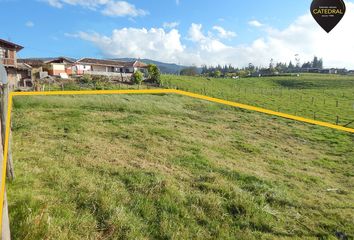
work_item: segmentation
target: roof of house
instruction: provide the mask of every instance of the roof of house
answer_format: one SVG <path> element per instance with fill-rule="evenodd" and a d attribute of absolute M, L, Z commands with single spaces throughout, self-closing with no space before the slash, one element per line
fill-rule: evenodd
<path fill-rule="evenodd" d="M 89 65 L 112 66 L 110 67 L 129 67 L 146 68 L 148 65 L 142 62 L 138 61 L 130 62 L 126 62 L 114 60 L 108 60 L 89 58 L 83 58 L 79 60 L 75 63 L 79 63 Z"/>
<path fill-rule="evenodd" d="M 139 61 L 134 61 L 136 62 L 132 62 L 133 66 L 139 68 L 146 68 L 149 66 L 147 64 Z"/>
<path fill-rule="evenodd" d="M 17 62 L 20 63 L 24 63 L 31 66 L 32 67 L 41 67 L 44 63 L 44 61 L 40 59 L 31 58 L 33 59 L 28 58 L 30 59 L 18 59 Z"/>
<path fill-rule="evenodd" d="M 93 58 L 83 58 L 79 60 L 75 63 L 78 63 L 90 65 L 98 65 L 105 66 L 120 67 L 124 67 L 125 65 L 125 63 L 123 62 L 112 60 L 95 59 Z"/>
<path fill-rule="evenodd" d="M 75 61 L 76 60 L 65 57 L 60 57 L 53 59 L 43 62 L 46 63 L 66 63 L 64 62 L 70 63 L 74 63 Z"/>
<path fill-rule="evenodd" d="M 17 44 L 1 39 L 0 40 L 0 45 L 4 45 L 10 48 L 12 48 L 16 50 L 17 51 L 19 51 L 23 49 L 24 47 L 21 46 Z"/>
<path fill-rule="evenodd" d="M 20 70 L 30 70 L 33 68 L 31 66 L 25 63 L 18 63 L 16 68 Z"/>

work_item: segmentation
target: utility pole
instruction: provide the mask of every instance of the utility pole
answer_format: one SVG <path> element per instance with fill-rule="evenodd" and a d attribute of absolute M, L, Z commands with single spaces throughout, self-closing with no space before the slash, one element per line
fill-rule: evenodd
<path fill-rule="evenodd" d="M 299 54 L 295 54 L 296 67 L 298 70 L 298 75 L 300 72 L 300 63 L 301 65 L 300 60 L 300 55 Z"/>

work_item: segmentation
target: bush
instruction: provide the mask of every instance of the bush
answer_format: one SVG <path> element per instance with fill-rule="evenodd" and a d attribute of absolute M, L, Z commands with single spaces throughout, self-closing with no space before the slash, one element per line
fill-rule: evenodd
<path fill-rule="evenodd" d="M 133 81 L 135 84 L 139 84 L 140 85 L 142 83 L 143 79 L 143 75 L 139 70 L 137 71 L 133 74 Z"/>
<path fill-rule="evenodd" d="M 200 73 L 198 73 L 198 68 L 193 66 L 194 67 L 191 67 L 185 68 L 180 71 L 180 75 L 189 76 L 196 76 Z"/>
<path fill-rule="evenodd" d="M 111 86 L 110 85 L 109 79 L 107 76 L 95 75 L 91 75 L 85 74 L 79 79 L 79 83 L 85 87 L 98 90 L 104 89 Z"/>
<path fill-rule="evenodd" d="M 244 70 L 241 70 L 237 73 L 239 77 L 247 77 L 249 74 L 249 72 Z"/>
<path fill-rule="evenodd" d="M 149 79 L 154 83 L 161 85 L 161 74 L 159 68 L 154 64 L 150 64 L 149 63 L 148 68 Z"/>
<path fill-rule="evenodd" d="M 218 78 L 222 77 L 221 76 L 221 71 L 217 70 L 215 72 L 214 70 L 211 74 L 211 77 Z"/>
<path fill-rule="evenodd" d="M 66 91 L 70 90 L 73 91 L 80 90 L 80 86 L 78 85 L 74 82 L 70 82 L 72 81 L 64 83 L 62 85 L 62 90 L 66 90 Z"/>
<path fill-rule="evenodd" d="M 85 74 L 80 78 L 79 82 L 80 80 L 80 83 L 87 84 L 91 83 L 92 81 L 92 76 L 87 74 Z"/>

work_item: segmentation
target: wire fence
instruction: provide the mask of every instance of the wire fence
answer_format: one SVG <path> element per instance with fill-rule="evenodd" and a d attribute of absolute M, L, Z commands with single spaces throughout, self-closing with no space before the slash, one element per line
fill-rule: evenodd
<path fill-rule="evenodd" d="M 200 87 L 187 87 L 174 85 L 168 82 L 162 87 L 173 89 L 177 89 L 196 93 L 226 100 L 234 101 L 259 107 L 267 108 L 271 110 L 308 118 L 320 121 L 324 121 L 343 126 L 350 127 L 354 127 L 354 93 L 338 90 L 334 91 L 328 90 L 314 90 L 292 89 L 266 88 L 258 88 L 234 86 L 225 90 L 216 89 L 211 87 L 204 86 Z"/>

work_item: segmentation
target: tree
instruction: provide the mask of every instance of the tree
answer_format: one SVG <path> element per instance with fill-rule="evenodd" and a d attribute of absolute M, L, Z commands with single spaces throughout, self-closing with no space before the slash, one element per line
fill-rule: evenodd
<path fill-rule="evenodd" d="M 304 63 L 302 66 L 303 69 L 310 68 L 314 67 L 314 64 L 310 62 L 306 62 L 308 63 Z"/>
<path fill-rule="evenodd" d="M 300 56 L 299 54 L 295 54 L 295 58 L 296 66 L 295 65 L 296 70 L 299 70 L 300 68 L 300 59 L 301 61 Z"/>
<path fill-rule="evenodd" d="M 275 71 L 280 72 L 278 73 L 282 73 L 286 72 L 287 68 L 287 67 L 286 63 L 282 63 L 280 62 L 276 64 Z"/>
<path fill-rule="evenodd" d="M 161 74 L 159 68 L 154 64 L 150 64 L 148 65 L 148 69 L 149 79 L 151 80 L 155 83 L 161 85 Z"/>
<path fill-rule="evenodd" d="M 138 69 L 133 75 L 133 82 L 136 84 L 142 85 L 141 84 L 143 80 L 143 75 Z"/>
<path fill-rule="evenodd" d="M 202 70 L 201 74 L 203 75 L 208 73 L 208 67 L 206 65 L 202 65 Z"/>
<path fill-rule="evenodd" d="M 270 60 L 269 68 L 272 72 L 272 69 L 274 69 L 274 60 L 272 57 Z"/>
<path fill-rule="evenodd" d="M 255 64 L 249 63 L 248 66 L 247 70 L 251 73 L 255 72 L 255 68 L 256 69 L 254 65 Z"/>
<path fill-rule="evenodd" d="M 274 66 L 274 60 L 272 57 L 270 60 L 269 68 L 269 72 L 273 74 L 277 71 L 276 70 Z"/>
<path fill-rule="evenodd" d="M 312 62 L 312 67 L 315 68 L 319 68 L 319 61 L 317 56 L 315 56 Z"/>
<path fill-rule="evenodd" d="M 185 68 L 181 70 L 180 75 L 190 76 L 194 76 L 198 75 L 198 71 L 197 67 L 187 67 L 189 68 Z"/>
<path fill-rule="evenodd" d="M 214 71 L 210 74 L 212 78 L 213 77 L 217 78 L 221 77 L 221 71 L 220 70 L 216 70 Z"/>
<path fill-rule="evenodd" d="M 239 77 L 247 77 L 249 73 L 248 71 L 244 70 L 239 70 L 237 74 Z"/>
<path fill-rule="evenodd" d="M 323 59 L 321 58 L 318 62 L 318 68 L 323 69 Z"/>

